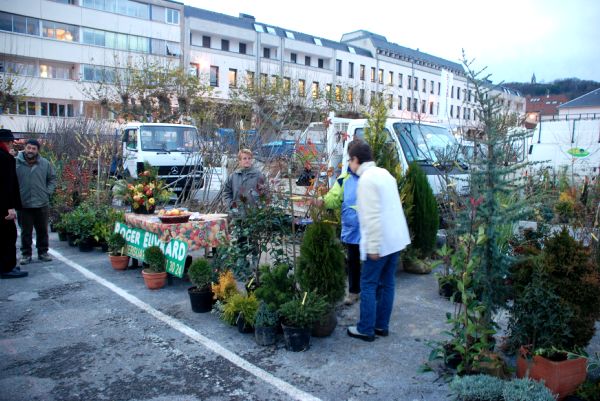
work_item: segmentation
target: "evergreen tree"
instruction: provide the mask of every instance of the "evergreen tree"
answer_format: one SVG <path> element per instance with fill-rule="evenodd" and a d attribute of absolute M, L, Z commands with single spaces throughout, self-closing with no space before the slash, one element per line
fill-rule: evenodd
<path fill-rule="evenodd" d="M 387 116 L 387 107 L 383 99 L 378 98 L 373 101 L 372 110 L 368 118 L 367 124 L 365 127 L 365 140 L 371 148 L 374 160 L 377 166 L 387 169 L 400 183 L 401 169 L 395 145 L 389 135 L 385 128 Z"/>
<path fill-rule="evenodd" d="M 426 257 L 430 256 L 435 247 L 437 233 L 439 226 L 439 216 L 437 202 L 429 183 L 426 175 L 416 162 L 412 162 L 409 166 L 404 182 L 402 190 L 404 201 L 412 205 L 411 209 L 406 214 L 406 216 L 410 231 L 412 233 L 411 246 L 417 253 L 417 257 Z"/>

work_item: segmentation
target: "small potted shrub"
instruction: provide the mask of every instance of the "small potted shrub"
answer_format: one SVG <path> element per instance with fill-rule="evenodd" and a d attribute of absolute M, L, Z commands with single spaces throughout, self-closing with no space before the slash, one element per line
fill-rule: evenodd
<path fill-rule="evenodd" d="M 212 269 L 208 260 L 204 258 L 196 258 L 189 267 L 188 276 L 193 286 L 188 289 L 192 310 L 197 313 L 204 313 L 209 312 L 212 308 L 213 293 L 212 290 Z"/>
<path fill-rule="evenodd" d="M 260 273 L 260 285 L 254 292 L 257 298 L 267 304 L 270 310 L 277 311 L 282 304 L 292 299 L 295 293 L 295 285 L 294 280 L 288 265 L 282 263 L 272 267 L 267 264 L 261 265 L 259 269 Z"/>
<path fill-rule="evenodd" d="M 124 270 L 128 267 L 129 261 L 129 257 L 126 253 L 126 249 L 127 245 L 126 241 L 123 236 L 119 233 L 114 232 L 110 235 L 107 242 L 108 246 L 109 254 L 109 259 L 113 268 L 116 270 Z"/>
<path fill-rule="evenodd" d="M 293 299 L 281 305 L 278 311 L 282 319 L 282 324 L 286 349 L 290 351 L 296 352 L 308 350 L 310 346 L 310 339 L 312 327 L 327 311 L 330 306 L 325 297 L 313 292 L 305 292 L 301 295 L 298 295 Z"/>
<path fill-rule="evenodd" d="M 265 301 L 259 301 L 258 309 L 256 313 L 254 322 L 255 334 L 255 340 L 259 345 L 264 346 L 275 344 L 277 337 L 277 327 L 279 319 L 279 316 L 276 310 L 272 310 Z"/>
<path fill-rule="evenodd" d="M 249 333 L 253 331 L 256 312 L 258 308 L 258 301 L 254 294 L 247 295 L 236 293 L 229 298 L 224 306 L 224 310 L 222 318 L 223 320 L 232 325 L 236 325 L 241 333 Z"/>
<path fill-rule="evenodd" d="M 166 260 L 164 255 L 159 246 L 150 246 L 144 250 L 144 262 L 149 266 L 142 270 L 142 274 L 146 285 L 149 289 L 160 289 L 165 285 L 167 276 L 165 269 Z"/>

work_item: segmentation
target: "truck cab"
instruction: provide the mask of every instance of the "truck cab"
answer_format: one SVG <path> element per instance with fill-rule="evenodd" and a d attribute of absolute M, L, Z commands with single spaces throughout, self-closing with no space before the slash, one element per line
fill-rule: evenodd
<path fill-rule="evenodd" d="M 387 137 L 387 142 L 396 149 L 399 161 L 403 172 L 407 171 L 409 164 L 414 161 L 418 163 L 427 176 L 434 194 L 438 195 L 449 185 L 454 185 L 456 190 L 460 194 L 466 194 L 469 190 L 468 176 L 466 170 L 467 166 L 459 152 L 459 146 L 456 140 L 447 127 L 441 125 L 416 121 L 387 118 L 385 126 L 385 130 Z M 348 144 L 355 138 L 365 139 L 365 128 L 369 122 L 365 119 L 351 120 L 348 126 L 343 155 L 339 161 L 342 167 L 341 171 L 345 171 L 348 166 Z"/>
<path fill-rule="evenodd" d="M 202 158 L 200 154 L 198 133 L 196 127 L 189 125 L 154 123 L 129 123 L 121 129 L 123 164 L 123 168 L 126 175 L 136 178 L 138 174 L 144 170 L 144 162 L 158 169 L 158 178 L 164 181 L 177 195 L 195 189 L 201 188 L 204 180 Z"/>

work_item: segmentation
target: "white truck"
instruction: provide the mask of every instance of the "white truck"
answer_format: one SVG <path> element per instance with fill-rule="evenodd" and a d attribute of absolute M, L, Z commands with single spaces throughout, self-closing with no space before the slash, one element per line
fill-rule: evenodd
<path fill-rule="evenodd" d="M 202 188 L 204 181 L 202 158 L 199 151 L 199 139 L 196 127 L 188 125 L 157 123 L 128 123 L 122 129 L 122 155 L 124 174 L 136 178 L 138 173 L 144 170 L 144 162 L 158 169 L 158 177 L 165 182 L 178 196 L 182 193 L 188 193 L 192 190 Z"/>
<path fill-rule="evenodd" d="M 424 171 L 435 195 L 440 194 L 447 185 L 453 185 L 458 193 L 462 195 L 469 193 L 467 165 L 462 159 L 457 141 L 448 128 L 442 125 L 417 121 L 388 118 L 385 124 L 385 129 L 388 143 L 396 149 L 403 173 L 406 172 L 410 163 L 416 161 Z M 334 156 L 330 161 L 330 166 L 334 167 L 336 175 L 348 168 L 348 144 L 356 137 L 364 140 L 365 128 L 369 122 L 365 119 L 356 119 L 348 122 L 347 131 L 342 142 L 336 142 L 337 147 L 342 146 L 342 153 L 339 148 L 330 152 Z M 328 137 L 336 138 L 341 135 L 332 132 Z M 335 166 L 342 166 L 339 170 Z M 334 127 L 335 123 L 329 126 Z"/>

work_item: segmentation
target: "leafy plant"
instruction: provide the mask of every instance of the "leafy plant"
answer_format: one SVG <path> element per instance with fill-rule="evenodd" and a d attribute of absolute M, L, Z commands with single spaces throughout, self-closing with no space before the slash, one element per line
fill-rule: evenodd
<path fill-rule="evenodd" d="M 504 388 L 505 382 L 499 378 L 487 375 L 469 375 L 465 376 L 455 376 L 453 380 L 450 384 L 450 388 L 458 401 L 503 401 L 502 393 Z"/>
<path fill-rule="evenodd" d="M 295 272 L 300 288 L 304 291 L 313 291 L 324 297 L 329 304 L 335 304 L 344 296 L 345 288 L 344 254 L 343 249 L 337 237 L 334 226 L 318 218 L 317 213 L 313 213 L 313 223 L 309 225 L 305 231 Z"/>
<path fill-rule="evenodd" d="M 169 200 L 171 196 L 171 192 L 162 180 L 158 179 L 158 170 L 146 162 L 144 165 L 144 171 L 140 172 L 137 179 L 133 179 L 129 182 L 122 180 L 115 184 L 115 191 L 120 196 L 124 203 L 131 206 L 133 211 L 144 210 L 149 211 L 154 210 L 157 204 L 163 203 Z"/>
<path fill-rule="evenodd" d="M 293 276 L 291 276 L 289 266 L 285 264 L 274 265 L 272 268 L 267 264 L 260 266 L 261 278 L 260 286 L 254 291 L 258 299 L 265 302 L 270 309 L 276 311 L 284 303 L 290 300 L 293 296 L 295 292 L 294 281 Z"/>
<path fill-rule="evenodd" d="M 220 273 L 218 278 L 217 283 L 212 286 L 215 299 L 224 302 L 228 300 L 231 296 L 238 293 L 236 282 L 235 278 L 231 270 L 227 270 Z"/>
<path fill-rule="evenodd" d="M 114 232 L 109 236 L 107 241 L 110 254 L 113 256 L 121 256 L 125 254 L 125 250 L 127 243 L 124 237 L 119 233 Z"/>
<path fill-rule="evenodd" d="M 206 258 L 196 258 L 192 263 L 189 268 L 188 272 L 188 276 L 192 284 L 197 287 L 197 291 L 202 291 L 209 290 L 212 282 L 212 268 L 209 262 Z"/>
<path fill-rule="evenodd" d="M 255 316 L 254 327 L 272 327 L 276 326 L 279 320 L 279 316 L 276 310 L 272 310 L 262 299 L 259 303 L 258 309 Z"/>
<path fill-rule="evenodd" d="M 230 297 L 224 307 L 222 318 L 227 323 L 232 325 L 236 324 L 239 314 L 242 314 L 247 323 L 254 326 L 255 316 L 258 309 L 258 301 L 254 294 L 246 295 L 238 293 Z"/>
<path fill-rule="evenodd" d="M 151 246 L 146 248 L 144 252 L 144 260 L 148 265 L 147 271 L 158 273 L 164 272 L 165 270 L 166 259 L 163 252 L 159 246 Z"/>
<path fill-rule="evenodd" d="M 556 399 L 549 389 L 541 382 L 536 381 L 525 378 L 523 379 L 514 379 L 505 383 L 502 395 L 504 401 L 555 401 Z"/>
<path fill-rule="evenodd" d="M 306 328 L 310 327 L 323 316 L 329 307 L 325 297 L 314 292 L 304 292 L 303 295 L 297 295 L 291 300 L 281 305 L 278 311 L 283 320 L 283 323 L 288 326 L 300 328 Z"/>

